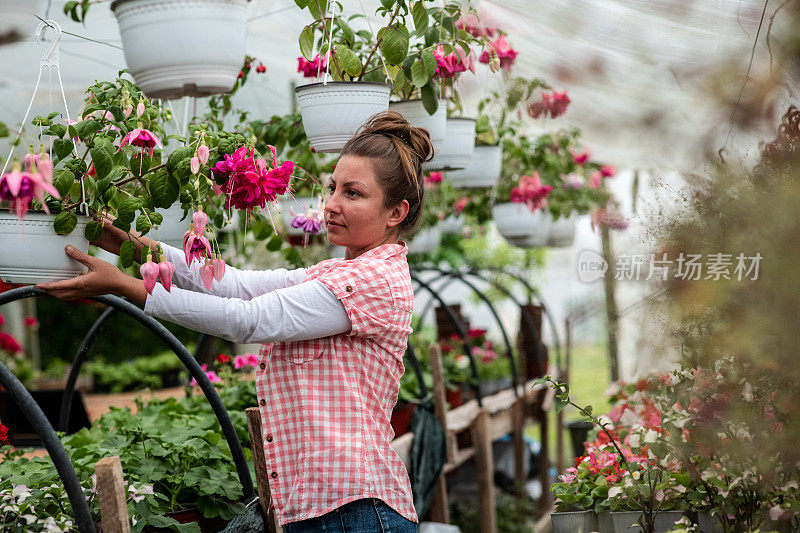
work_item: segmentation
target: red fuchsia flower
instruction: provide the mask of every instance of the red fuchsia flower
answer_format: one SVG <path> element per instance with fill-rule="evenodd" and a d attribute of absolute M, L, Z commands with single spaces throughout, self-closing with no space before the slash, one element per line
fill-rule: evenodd
<path fill-rule="evenodd" d="M 509 72 L 518 54 L 518 52 L 512 48 L 506 40 L 505 35 L 500 34 L 496 40 L 489 43 L 491 50 L 485 50 L 481 55 L 479 60 L 483 63 L 489 64 L 495 55 L 499 60 L 501 69 Z"/>
<path fill-rule="evenodd" d="M 143 149 L 143 151 L 148 148 L 152 157 L 155 147 L 162 148 L 162 144 L 158 137 L 150 131 L 140 127 L 138 127 L 124 136 L 120 144 L 120 150 L 126 143 Z"/>
<path fill-rule="evenodd" d="M 551 185 L 542 185 L 538 172 L 534 172 L 534 176 L 522 176 L 519 181 L 519 186 L 512 189 L 510 197 L 511 202 L 518 203 L 525 203 L 531 212 L 533 212 L 546 206 L 547 204 L 546 198 L 553 189 Z"/>
<path fill-rule="evenodd" d="M 559 93 L 554 91 L 550 93 L 543 92 L 540 101 L 530 104 L 527 111 L 530 117 L 536 119 L 549 115 L 552 118 L 557 118 L 565 113 L 570 101 L 566 91 Z"/>
<path fill-rule="evenodd" d="M 162 260 L 158 265 L 158 278 L 165 289 L 169 292 L 171 292 L 172 278 L 173 277 L 175 268 L 173 264 L 170 262 Z"/>
<path fill-rule="evenodd" d="M 0 314 L 0 326 L 4 325 L 5 321 L 4 315 Z"/>
<path fill-rule="evenodd" d="M 0 200 L 9 200 L 11 209 L 15 212 L 21 221 L 30 206 L 32 198 L 37 199 L 45 212 L 49 214 L 49 210 L 44 200 L 44 192 L 48 193 L 55 198 L 60 198 L 58 191 L 52 186 L 53 166 L 46 154 L 28 154 L 25 158 L 26 170 L 22 171 L 19 164 L 15 162 L 11 171 L 0 176 Z"/>
<path fill-rule="evenodd" d="M 259 66 L 257 66 L 256 71 L 257 73 L 262 74 L 266 72 L 266 66 L 262 65 L 264 64 L 259 64 Z"/>
<path fill-rule="evenodd" d="M 468 337 L 473 339 L 476 338 L 482 337 L 486 335 L 486 329 L 473 328 L 468 331 Z"/>
<path fill-rule="evenodd" d="M 151 260 L 151 255 L 148 253 L 148 261 L 140 266 L 140 273 L 142 276 L 147 293 L 152 295 L 156 282 L 159 276 L 159 266 Z"/>
<path fill-rule="evenodd" d="M 269 147 L 273 156 L 272 167 L 268 168 L 266 160 L 256 159 L 254 155 L 254 149 L 249 150 L 251 155 L 247 158 L 246 147 L 242 146 L 231 156 L 225 155 L 225 160 L 218 162 L 213 171 L 216 175 L 226 177 L 226 181 L 222 187 L 227 196 L 225 203 L 225 208 L 250 209 L 257 207 L 265 208 L 267 203 L 275 201 L 278 195 L 282 195 L 286 193 L 294 166 L 293 162 L 286 161 L 278 167 L 276 150 L 273 146 Z"/>
<path fill-rule="evenodd" d="M 463 211 L 469 203 L 469 197 L 465 196 L 461 197 L 461 198 L 454 202 L 453 207 L 456 212 L 459 213 L 463 212 Z"/>
<path fill-rule="evenodd" d="M 433 53 L 437 63 L 436 72 L 436 76 L 440 78 L 447 78 L 447 79 L 455 77 L 458 73 L 466 71 L 468 67 L 461 61 L 455 51 L 445 55 L 443 46 L 439 45 Z M 461 51 L 462 55 L 464 53 L 462 49 Z"/>
<path fill-rule="evenodd" d="M 206 264 L 200 267 L 199 272 L 201 279 L 208 290 L 212 290 L 212 285 L 214 277 L 214 273 L 213 268 L 210 263 L 206 259 Z"/>
<path fill-rule="evenodd" d="M 578 153 L 573 152 L 573 161 L 578 165 L 584 165 L 588 160 L 590 155 L 589 150 L 585 150 L 584 152 Z"/>
<path fill-rule="evenodd" d="M 13 336 L 5 332 L 0 332 L 0 350 L 12 353 L 17 353 L 22 350 L 21 346 Z"/>
<path fill-rule="evenodd" d="M 327 61 L 328 53 L 324 59 L 318 53 L 313 60 L 309 61 L 302 57 L 298 57 L 298 72 L 303 74 L 303 77 L 317 77 L 318 73 L 324 71 L 327 67 Z"/>
<path fill-rule="evenodd" d="M 603 177 L 602 173 L 599 171 L 594 171 L 590 176 L 590 187 L 595 189 L 600 187 L 602 183 Z"/>
<path fill-rule="evenodd" d="M 552 104 L 552 96 L 548 93 L 542 93 L 541 98 L 539 102 L 534 102 L 530 104 L 527 110 L 529 116 L 534 119 L 537 119 L 543 116 L 547 116 L 547 115 Z"/>
<path fill-rule="evenodd" d="M 217 254 L 214 259 L 210 259 L 210 264 L 212 268 L 214 277 L 219 283 L 223 279 L 225 272 L 225 268 L 226 264 L 219 254 Z"/>
<path fill-rule="evenodd" d="M 601 167 L 600 172 L 601 173 L 603 177 L 612 177 L 616 174 L 616 170 L 613 166 L 607 165 Z"/>
<path fill-rule="evenodd" d="M 238 79 L 242 79 L 244 74 L 242 70 L 240 70 L 237 76 Z"/>
<path fill-rule="evenodd" d="M 220 353 L 216 358 L 216 362 L 220 364 L 226 364 L 230 363 L 231 359 L 230 356 L 226 355 L 227 354 Z"/>
<path fill-rule="evenodd" d="M 567 108 L 571 101 L 567 94 L 566 90 L 561 93 L 553 92 L 552 105 L 551 103 L 550 112 L 551 118 L 556 118 L 564 114 Z"/>
<path fill-rule="evenodd" d="M 201 164 L 206 164 L 208 161 L 210 152 L 208 146 L 203 144 L 198 147 L 197 151 L 197 155 L 198 159 Z"/>
<path fill-rule="evenodd" d="M 38 327 L 39 323 L 37 319 L 31 316 L 26 316 L 24 319 L 24 324 L 28 327 L 33 328 Z"/>

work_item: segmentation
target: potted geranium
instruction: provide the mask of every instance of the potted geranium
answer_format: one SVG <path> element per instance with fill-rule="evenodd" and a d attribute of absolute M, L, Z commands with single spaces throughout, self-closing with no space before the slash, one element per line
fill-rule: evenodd
<path fill-rule="evenodd" d="M 552 190 L 552 186 L 543 184 L 538 172 L 534 171 L 531 175 L 521 175 L 506 194 L 504 189 L 498 188 L 498 198 L 508 198 L 509 201 L 495 204 L 492 209 L 492 214 L 498 230 L 511 244 L 521 247 L 541 247 L 546 245 L 549 233 L 550 219 L 545 213 L 547 197 Z"/>
<path fill-rule="evenodd" d="M 230 91 L 237 79 L 244 58 L 247 33 L 247 0 L 207 0 L 199 4 L 186 0 L 115 0 L 110 5 L 118 23 L 127 65 L 141 90 L 151 98 L 171 99 L 186 96 L 206 96 Z M 83 22 L 90 5 L 99 0 L 72 0 L 65 3 L 62 11 L 76 21 Z"/>
<path fill-rule="evenodd" d="M 52 139 L 53 159 L 42 151 L 25 156 L 31 165 L 28 173 L 17 163 L 0 180 L 3 196 L 15 213 L 11 216 L 47 228 L 46 244 L 34 244 L 33 232 L 13 230 L 0 234 L 0 250 L 19 250 L 24 243 L 36 252 L 52 247 L 56 266 L 62 259 L 65 242 L 54 241 L 54 234 L 71 235 L 81 240 L 84 251 L 89 241 L 101 237 L 103 224 L 111 223 L 126 232 L 134 228 L 140 234 L 150 234 L 160 241 L 158 229 L 164 218 L 157 210 L 179 204 L 187 214 L 192 213 L 182 241 L 187 263 L 198 260 L 205 264 L 199 271 L 209 289 L 214 279 L 220 280 L 224 274 L 220 245 L 209 230 L 226 226 L 233 208 L 249 212 L 265 208 L 287 191 L 293 168 L 292 162 L 278 163 L 274 149 L 268 154 L 257 154 L 240 133 L 217 130 L 205 124 L 191 124 L 188 138 L 169 136 L 182 145 L 167 156 L 163 150 L 165 137 L 164 124 L 171 116 L 160 104 L 146 98 L 132 82 L 120 78 L 113 82 L 100 82 L 89 87 L 87 99 L 79 121 L 68 126 L 54 121 L 56 114 L 34 118 L 40 142 Z M 20 253 L 3 253 L 0 262 L 0 276 L 25 282 L 72 277 L 81 271 L 78 267 L 60 270 L 36 257 L 26 258 Z M 161 255 L 154 252 L 142 257 L 142 275 L 150 291 L 158 277 L 169 288 L 172 271 Z M 120 262 L 123 267 L 132 266 L 137 250 L 135 236 L 120 248 Z M 30 205 L 45 212 L 35 213 L 36 221 L 26 211 Z"/>

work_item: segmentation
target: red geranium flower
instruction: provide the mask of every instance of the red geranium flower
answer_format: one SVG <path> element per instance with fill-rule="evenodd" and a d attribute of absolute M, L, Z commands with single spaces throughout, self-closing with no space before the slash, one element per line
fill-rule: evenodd
<path fill-rule="evenodd" d="M 225 354 L 220 353 L 216 358 L 217 363 L 222 364 L 228 364 L 231 360 L 231 358 Z"/>

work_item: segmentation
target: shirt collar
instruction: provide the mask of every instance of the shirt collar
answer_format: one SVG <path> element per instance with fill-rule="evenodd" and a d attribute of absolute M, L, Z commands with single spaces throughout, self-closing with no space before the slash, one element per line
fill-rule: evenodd
<path fill-rule="evenodd" d="M 365 258 L 387 259 L 394 256 L 399 255 L 406 256 L 409 251 L 405 242 L 400 241 L 397 243 L 391 243 L 378 246 L 363 253 L 356 259 Z"/>

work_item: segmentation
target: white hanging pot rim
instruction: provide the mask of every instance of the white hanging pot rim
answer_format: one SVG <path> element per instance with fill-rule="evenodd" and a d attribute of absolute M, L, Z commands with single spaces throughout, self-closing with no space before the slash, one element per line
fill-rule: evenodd
<path fill-rule="evenodd" d="M 110 5 L 110 8 L 113 12 L 117 6 L 124 3 L 129 2 L 134 2 L 138 0 L 113 0 Z M 248 3 L 252 2 L 250 1 L 252 0 L 244 0 Z M 223 2 L 226 0 L 218 0 L 217 1 Z"/>
<path fill-rule="evenodd" d="M 328 81 L 327 83 L 317 82 L 297 86 L 293 89 L 296 93 L 308 88 L 328 86 L 335 85 L 333 86 L 354 85 L 373 85 L 383 87 L 391 87 L 391 85 L 385 82 L 363 81 Z M 119 1 L 132 1 L 130 0 L 116 0 Z"/>

